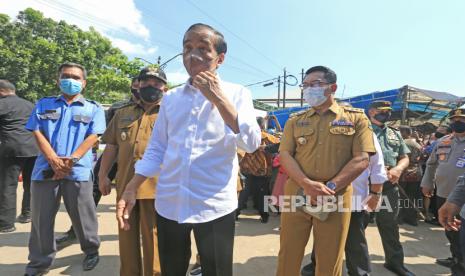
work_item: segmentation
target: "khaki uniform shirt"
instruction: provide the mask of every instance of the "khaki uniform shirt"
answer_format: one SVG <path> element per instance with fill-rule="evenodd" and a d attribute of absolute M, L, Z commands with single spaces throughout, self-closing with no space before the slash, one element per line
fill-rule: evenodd
<path fill-rule="evenodd" d="M 426 164 L 426 169 L 422 180 L 421 187 L 432 189 L 436 183 L 438 197 L 447 198 L 456 185 L 459 176 L 463 175 L 465 168 L 461 160 L 465 159 L 465 138 L 454 137 L 453 134 L 442 137 L 438 142 L 432 152 Z"/>
<path fill-rule="evenodd" d="M 312 180 L 325 182 L 330 180 L 338 174 L 342 169 L 353 157 L 355 153 L 363 152 L 372 153 L 376 153 L 373 137 L 373 133 L 370 127 L 370 121 L 361 109 L 345 107 L 340 107 L 336 102 L 323 114 L 318 114 L 313 108 L 288 120 L 286 124 L 280 146 L 280 151 L 286 151 L 291 154 L 300 166 L 303 172 Z"/>
<path fill-rule="evenodd" d="M 127 184 L 133 178 L 135 171 L 134 166 L 136 162 L 142 158 L 147 145 L 150 139 L 155 121 L 160 107 L 156 106 L 145 112 L 142 107 L 136 104 L 132 105 L 118 109 L 102 137 L 102 139 L 105 143 L 118 146 L 118 153 L 117 158 L 118 168 L 116 177 L 117 197 L 121 196 Z M 147 179 L 139 188 L 137 194 L 137 199 L 154 199 L 155 193 L 156 177 Z"/>

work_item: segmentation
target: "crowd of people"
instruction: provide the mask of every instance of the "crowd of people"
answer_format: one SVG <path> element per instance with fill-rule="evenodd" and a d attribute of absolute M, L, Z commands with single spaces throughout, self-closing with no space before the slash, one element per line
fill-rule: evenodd
<path fill-rule="evenodd" d="M 28 260 L 24 275 L 44 275 L 49 271 L 58 250 L 78 240 L 84 253 L 83 270 L 92 270 L 99 262 L 99 239 L 96 209 L 101 197 L 109 195 L 115 182 L 121 275 L 149 275 L 182 276 L 188 272 L 191 255 L 191 235 L 193 231 L 198 253 L 196 265 L 189 271 L 190 275 L 233 275 L 234 226 L 251 195 L 261 223 L 267 223 L 271 211 L 280 216 L 280 246 L 276 276 L 342 275 L 344 254 L 349 275 L 371 275 L 371 265 L 365 230 L 370 222 L 376 222 L 385 254 L 385 268 L 399 275 L 414 275 L 404 264 L 404 254 L 399 233 L 399 223 L 417 226 L 420 219 L 428 223 L 444 226 L 452 257 L 437 260 L 437 264 L 449 267 L 453 275 L 465 275 L 463 256 L 465 248 L 465 231 L 460 227 L 465 208 L 459 213 L 465 201 L 465 108 L 454 109 L 449 114 L 450 125 L 440 125 L 434 133 L 423 133 L 414 127 L 401 125 L 397 128 L 390 125 L 392 109 L 390 101 L 372 101 L 367 112 L 336 100 L 337 74 L 326 66 L 314 66 L 306 71 L 302 85 L 304 99 L 311 108 L 291 116 L 282 130 L 276 117 L 256 118 L 250 91 L 242 86 L 221 80 L 216 70 L 223 64 L 228 46 L 222 34 L 210 26 L 198 23 L 191 26 L 183 37 L 183 63 L 190 77 L 184 85 L 168 91 L 168 79 L 161 68 L 146 67 L 131 81 L 131 99 L 113 105 L 106 113 L 99 104 L 85 97 L 87 71 L 82 65 L 70 62 L 61 64 L 57 70 L 59 95 L 40 99 L 35 105 L 17 96 L 15 86 L 7 80 L 0 81 L 0 233 L 15 232 L 15 222 L 31 224 Z M 54 223 L 62 199 L 73 225 L 63 236 L 55 238 Z M 20 215 L 16 218 L 16 190 L 21 172 L 24 190 Z M 302 264 L 305 247 L 313 230 L 312 263 Z M 93 153 L 100 142 L 106 145 L 98 161 Z M 338 208 L 328 210 L 331 203 Z"/>

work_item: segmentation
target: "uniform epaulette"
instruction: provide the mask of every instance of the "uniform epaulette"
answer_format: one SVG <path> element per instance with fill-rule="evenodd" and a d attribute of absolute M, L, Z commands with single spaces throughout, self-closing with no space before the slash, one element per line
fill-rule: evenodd
<path fill-rule="evenodd" d="M 360 113 L 364 113 L 364 109 L 351 107 L 343 106 L 344 109 L 348 111 Z"/>
<path fill-rule="evenodd" d="M 289 119 L 292 118 L 302 115 L 308 111 L 309 110 L 303 110 L 296 112 L 292 113 L 289 115 Z"/>
<path fill-rule="evenodd" d="M 115 110 L 116 110 L 130 106 L 134 104 L 134 102 L 129 100 L 126 101 L 118 102 L 114 104 L 109 108 Z"/>
<path fill-rule="evenodd" d="M 86 101 L 87 101 L 94 104 L 98 106 L 100 106 L 102 105 L 98 102 L 94 100 L 86 99 Z"/>

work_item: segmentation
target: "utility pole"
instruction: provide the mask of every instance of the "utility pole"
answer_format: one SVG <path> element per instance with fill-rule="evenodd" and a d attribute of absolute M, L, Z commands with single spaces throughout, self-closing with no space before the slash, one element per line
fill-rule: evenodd
<path fill-rule="evenodd" d="M 303 87 L 301 87 L 301 107 L 303 107 Z M 304 70 L 302 67 L 301 76 L 301 83 L 303 83 L 304 77 Z"/>
<path fill-rule="evenodd" d="M 405 125 L 407 117 L 408 103 L 408 93 L 409 89 L 408 85 L 405 85 L 402 89 L 402 107 L 401 124 L 404 125 Z"/>
<path fill-rule="evenodd" d="M 278 76 L 278 93 L 277 106 L 279 109 L 280 105 L 280 94 L 281 90 L 280 92 L 281 84 L 281 76 Z"/>
<path fill-rule="evenodd" d="M 286 100 L 286 89 L 287 79 L 287 75 L 286 68 L 284 68 L 284 72 L 283 81 L 284 79 L 283 88 L 283 108 L 285 108 Z"/>

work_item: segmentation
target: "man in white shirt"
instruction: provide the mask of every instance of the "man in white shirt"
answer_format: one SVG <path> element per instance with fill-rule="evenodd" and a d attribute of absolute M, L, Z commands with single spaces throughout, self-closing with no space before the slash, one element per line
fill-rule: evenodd
<path fill-rule="evenodd" d="M 236 191 L 238 170 L 238 163 L 236 151 L 238 147 L 247 152 L 253 152 L 259 147 L 261 139 L 260 130 L 256 122 L 250 92 L 242 86 L 222 81 L 216 73 L 217 68 L 223 63 L 227 47 L 223 35 L 210 26 L 203 24 L 194 24 L 186 31 L 183 41 L 183 61 L 190 78 L 185 85 L 170 91 L 164 96 L 151 139 L 142 160 L 137 162 L 135 168 L 136 175 L 128 184 L 117 206 L 117 216 L 121 228 L 129 229 L 128 218 L 135 201 L 135 197 L 138 186 L 147 178 L 159 174 L 155 204 L 156 208 L 161 271 L 163 276 L 177 276 L 186 274 L 191 256 L 191 244 L 190 235 L 193 230 L 202 266 L 202 275 L 206 276 L 223 275 L 232 276 L 233 248 L 237 195 Z"/>
<path fill-rule="evenodd" d="M 387 179 L 381 147 L 375 134 L 373 134 L 374 142 L 376 153 L 370 157 L 369 167 L 356 179 L 352 183 L 353 189 L 352 202 L 351 206 L 352 210 L 349 229 L 345 247 L 346 265 L 348 274 L 353 275 L 366 276 L 371 272 L 371 268 L 367 242 L 365 235 L 365 230 L 369 222 L 369 212 L 375 211 L 380 206 L 383 184 Z M 315 275 L 315 257 L 313 249 L 311 257 L 312 262 L 302 268 L 302 276 L 310 276 Z M 340 103 L 341 106 L 350 106 L 350 104 Z"/>

